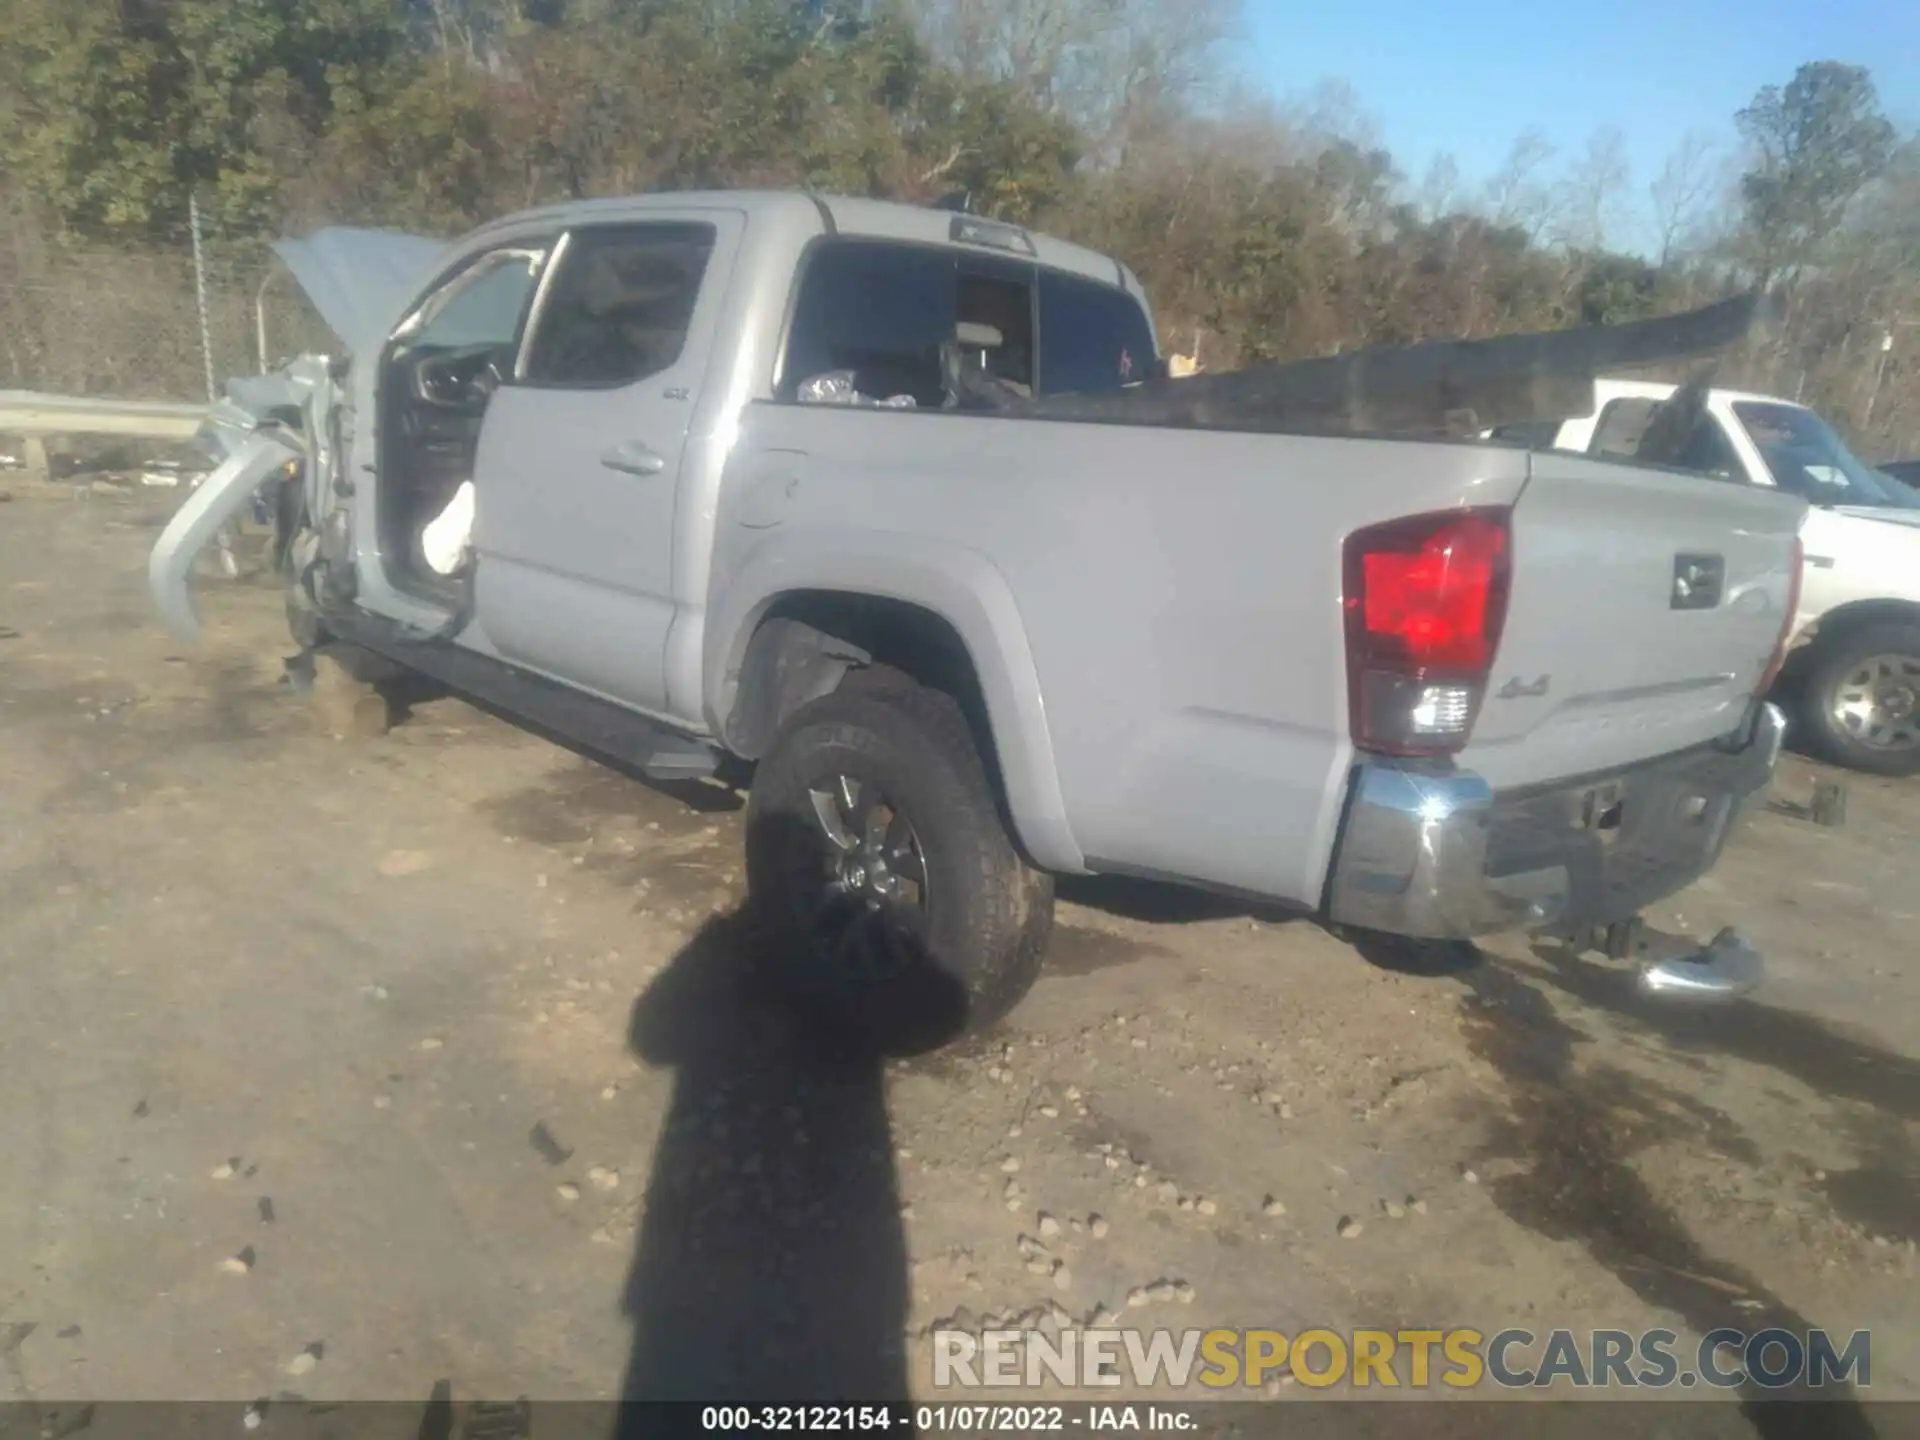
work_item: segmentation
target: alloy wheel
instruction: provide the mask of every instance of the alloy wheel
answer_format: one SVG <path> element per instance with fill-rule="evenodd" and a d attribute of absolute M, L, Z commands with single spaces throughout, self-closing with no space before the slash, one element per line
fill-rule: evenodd
<path fill-rule="evenodd" d="M 838 773 L 808 788 L 809 797 L 820 843 L 821 868 L 813 887 L 810 927 L 815 940 L 851 975 L 871 982 L 912 967 L 925 952 L 931 896 L 925 850 L 913 824 L 878 784 Z"/>
<path fill-rule="evenodd" d="M 1875 750 L 1902 751 L 1920 747 L 1920 656 L 1888 653 L 1866 657 L 1845 674 L 1835 691 L 1828 711 L 1835 725 L 1848 737 Z"/>

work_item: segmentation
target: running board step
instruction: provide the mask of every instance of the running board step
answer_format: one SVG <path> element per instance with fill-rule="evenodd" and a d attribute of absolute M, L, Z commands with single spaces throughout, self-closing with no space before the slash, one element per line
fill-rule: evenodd
<path fill-rule="evenodd" d="M 720 753 L 708 743 L 656 728 L 657 745 L 647 760 L 640 762 L 640 768 L 647 778 L 659 781 L 694 780 L 709 777 L 716 772 Z"/>
<path fill-rule="evenodd" d="M 435 680 L 514 721 L 638 771 L 648 779 L 662 782 L 698 780 L 715 774 L 722 752 L 706 741 L 674 731 L 621 706 L 445 641 L 422 640 L 393 622 L 358 612 L 326 615 L 325 624 L 339 638 Z"/>

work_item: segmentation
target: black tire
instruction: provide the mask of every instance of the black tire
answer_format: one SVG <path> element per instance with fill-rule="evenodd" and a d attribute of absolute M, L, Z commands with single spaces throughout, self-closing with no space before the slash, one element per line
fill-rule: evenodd
<path fill-rule="evenodd" d="M 1053 921 L 1053 880 L 1025 863 L 1010 837 L 960 705 L 942 692 L 905 686 L 877 692 L 839 691 L 800 708 L 784 725 L 757 767 L 747 814 L 746 858 L 750 895 L 767 939 L 764 949 L 778 984 L 815 1021 L 861 1047 L 894 1054 L 920 1052 L 989 1026 L 1015 1007 L 1036 980 Z M 837 849 L 819 809 L 830 808 L 843 837 L 870 838 L 883 826 L 891 848 L 878 851 Z M 875 881 L 862 861 L 876 856 L 893 856 L 893 873 Z M 847 887 L 848 865 L 860 885 L 893 886 L 888 897 Z"/>
<path fill-rule="evenodd" d="M 283 483 L 277 501 L 274 553 L 276 570 L 284 576 L 284 604 L 290 635 L 303 652 L 315 650 L 331 638 L 324 624 L 306 572 L 309 561 L 317 548 L 318 538 L 305 521 L 304 500 L 296 486 Z"/>
<path fill-rule="evenodd" d="M 302 651 L 310 651 L 318 648 L 330 638 L 316 606 L 299 577 L 295 576 L 287 581 L 284 590 L 286 616 L 290 635 Z"/>
<path fill-rule="evenodd" d="M 1868 626 L 1845 633 L 1821 647 L 1804 675 L 1799 704 L 1807 748 L 1820 758 L 1854 770 L 1889 776 L 1920 774 L 1920 623 L 1895 622 Z M 1880 696 L 1879 724 L 1865 719 L 1856 704 L 1851 720 L 1845 715 L 1848 692 Z"/>

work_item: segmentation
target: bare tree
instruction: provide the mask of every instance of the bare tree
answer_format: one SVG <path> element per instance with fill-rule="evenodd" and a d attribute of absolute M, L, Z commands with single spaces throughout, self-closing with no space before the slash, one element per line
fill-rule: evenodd
<path fill-rule="evenodd" d="M 1210 115 L 1191 118 L 1183 125 L 1166 132 L 1180 154 L 1202 153 L 1210 160 L 1231 159 L 1235 165 L 1270 176 L 1276 172 L 1311 163 L 1322 143 L 1306 131 L 1296 108 L 1250 86 L 1234 86 L 1210 107 Z"/>
<path fill-rule="evenodd" d="M 1555 217 L 1558 239 L 1570 248 L 1593 253 L 1603 250 L 1618 217 L 1618 209 L 1631 175 L 1622 133 L 1616 128 L 1604 127 L 1591 134 L 1583 153 L 1560 183 Z"/>
<path fill-rule="evenodd" d="M 1684 133 L 1648 190 L 1657 243 L 1657 265 L 1664 270 L 1695 232 L 1722 186 L 1722 162 L 1711 134 L 1694 129 Z"/>
<path fill-rule="evenodd" d="M 1218 52 L 1240 23 L 1241 0 L 923 0 L 919 7 L 922 29 L 935 51 L 968 79 L 1003 81 L 1047 110 L 1071 120 L 1091 140 L 1096 158 L 1117 163 L 1131 144 L 1178 113 L 1208 99 L 1221 73 Z"/>
<path fill-rule="evenodd" d="M 1415 211 L 1424 222 L 1433 223 L 1461 209 L 1461 179 L 1458 161 L 1449 153 L 1440 153 L 1431 160 L 1414 196 Z"/>
<path fill-rule="evenodd" d="M 1283 107 L 1303 133 L 1313 136 L 1323 146 L 1344 142 L 1358 149 L 1378 148 L 1380 141 L 1378 122 L 1349 81 L 1329 77 L 1318 82 L 1312 88 Z"/>
<path fill-rule="evenodd" d="M 1535 240 L 1552 226 L 1556 202 L 1550 186 L 1542 179 L 1542 172 L 1555 151 L 1538 127 L 1530 127 L 1517 137 L 1504 161 L 1486 187 L 1487 212 L 1497 226 L 1519 228 Z"/>
<path fill-rule="evenodd" d="M 446 57 L 461 56 L 469 63 L 489 67 L 493 65 L 501 42 L 514 26 L 515 9 L 504 0 L 419 0 L 413 8 L 416 22 L 436 50 Z"/>

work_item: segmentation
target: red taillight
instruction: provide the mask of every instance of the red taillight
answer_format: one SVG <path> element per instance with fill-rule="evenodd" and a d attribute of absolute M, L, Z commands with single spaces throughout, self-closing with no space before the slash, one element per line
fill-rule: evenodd
<path fill-rule="evenodd" d="M 1509 512 L 1478 508 L 1412 517 L 1358 530 L 1345 542 L 1345 598 L 1352 738 L 1362 748 L 1408 755 L 1453 753 L 1465 744 L 1481 699 L 1506 613 L 1510 570 Z"/>
<path fill-rule="evenodd" d="M 1783 622 L 1771 658 L 1754 693 L 1756 697 L 1764 697 L 1778 679 L 1786 660 L 1801 593 L 1804 564 L 1804 543 L 1797 534 L 1793 539 Z"/>

